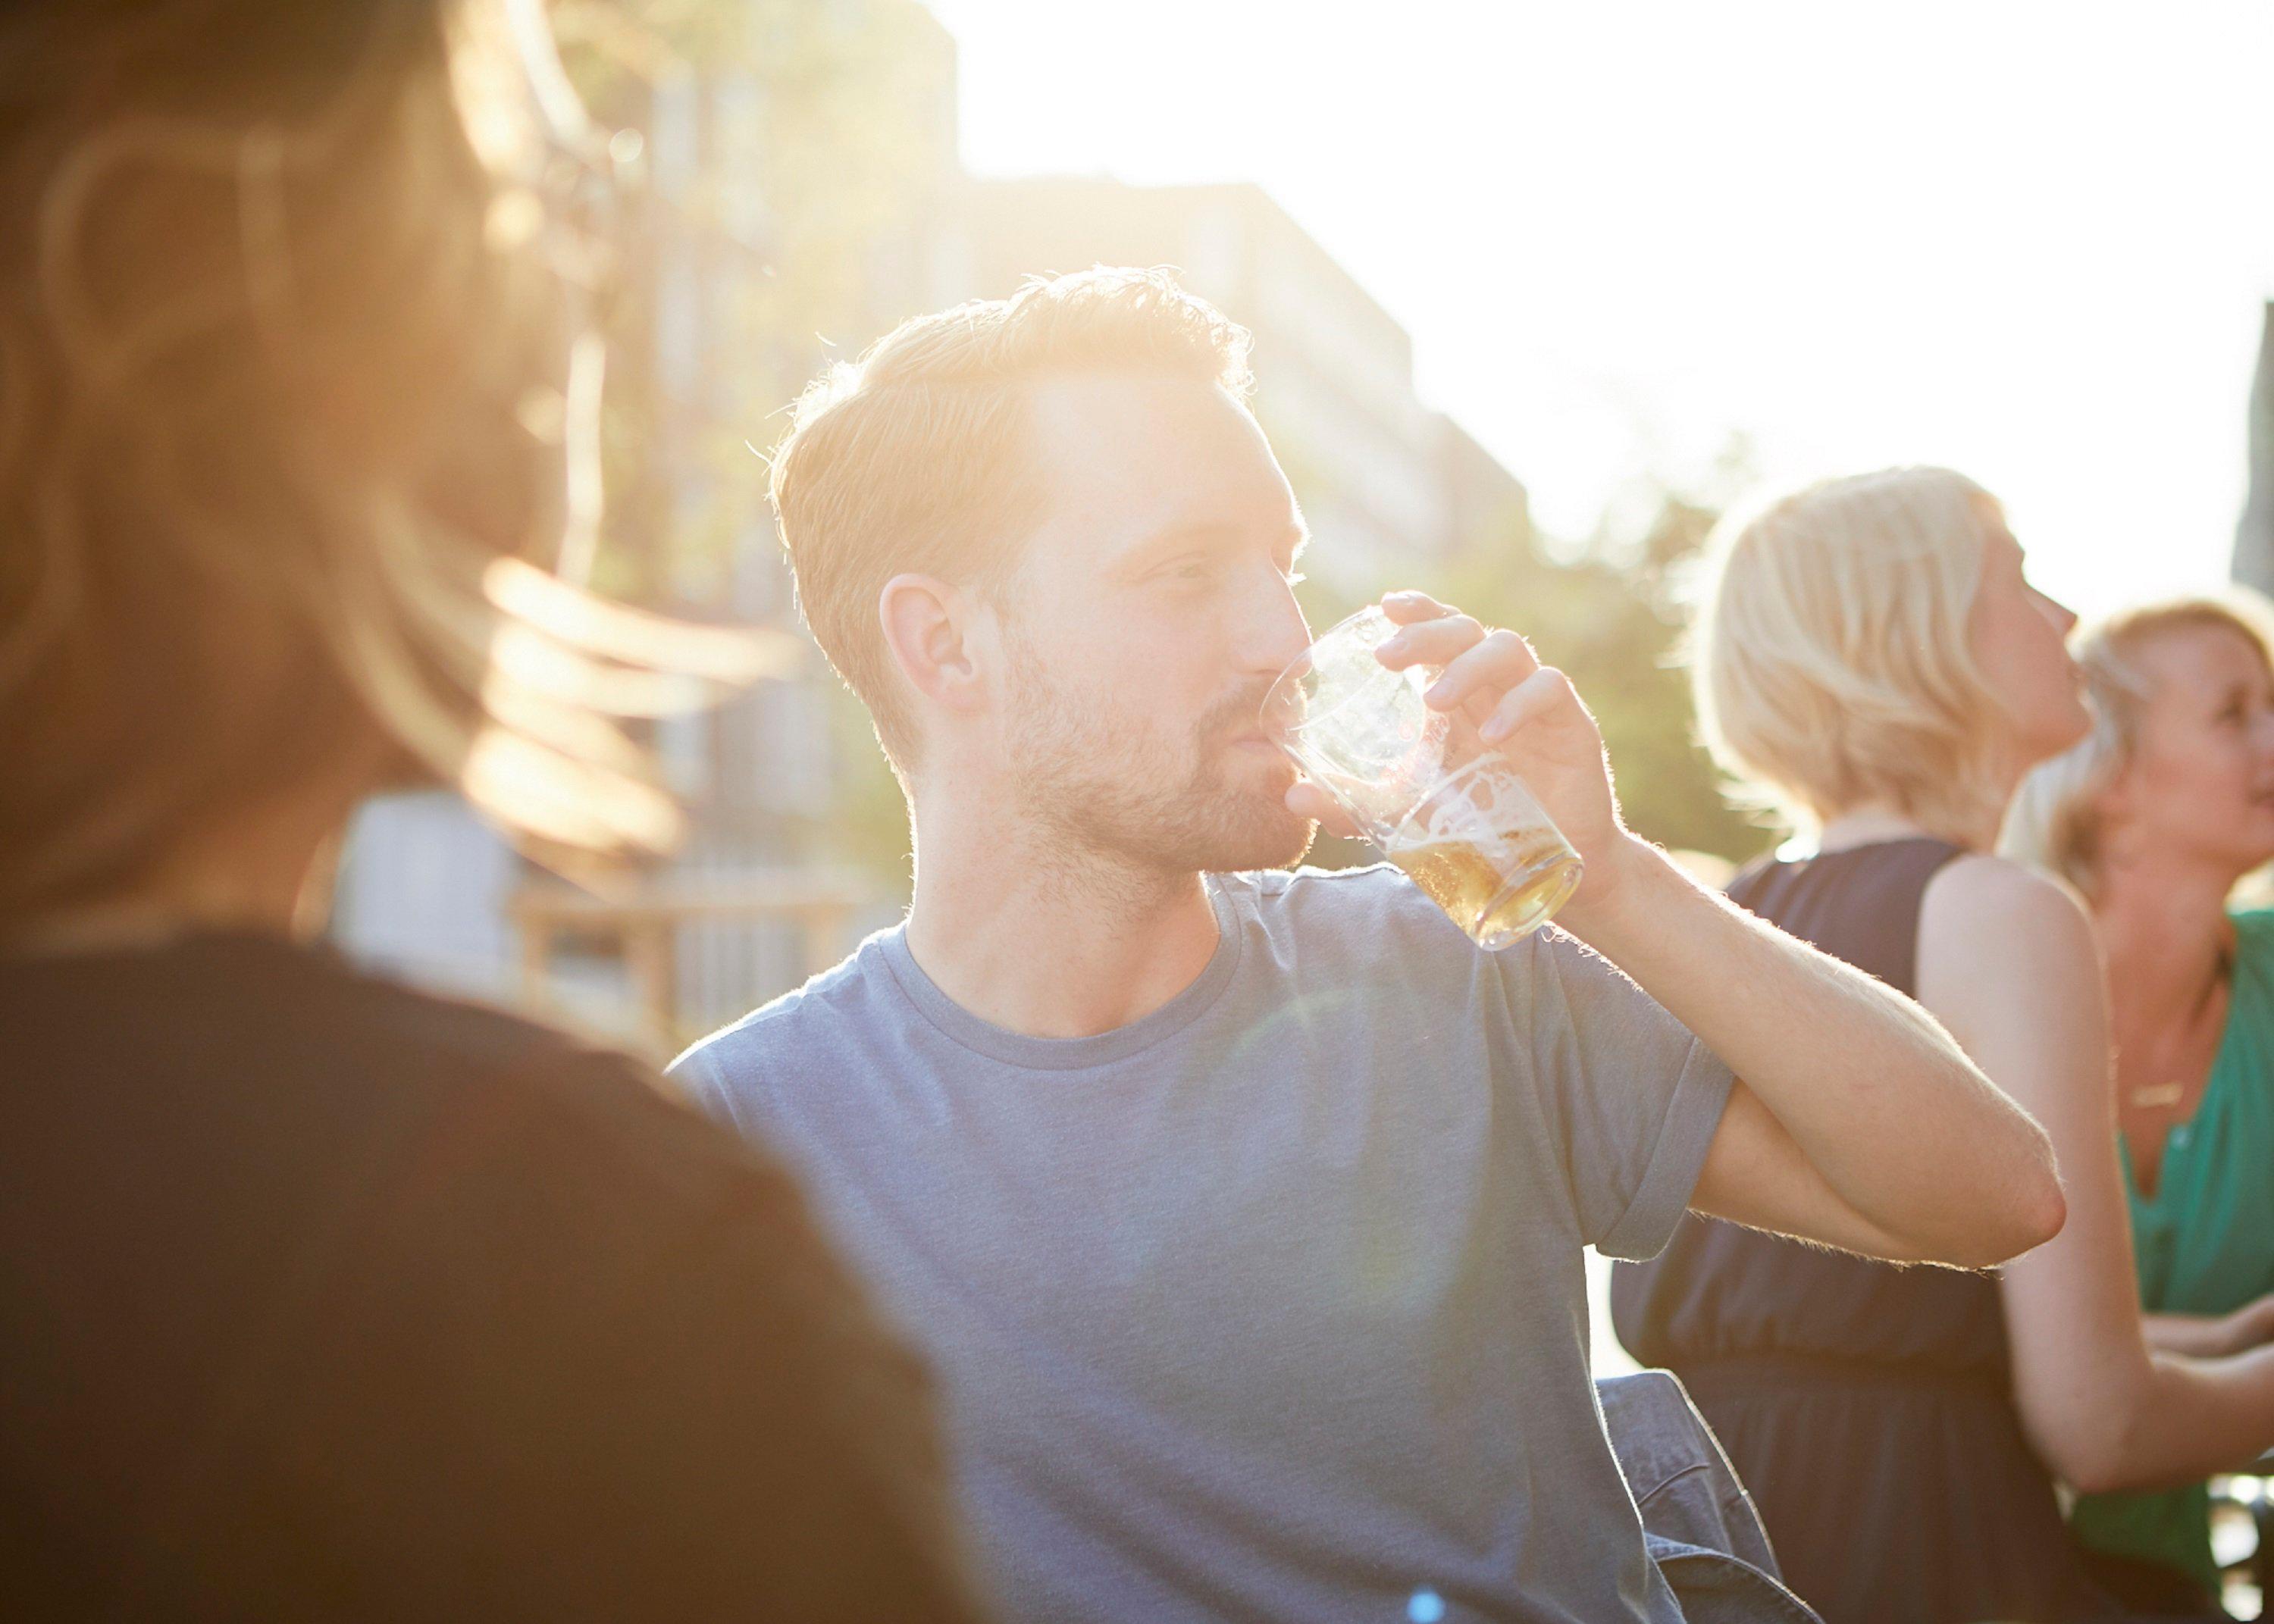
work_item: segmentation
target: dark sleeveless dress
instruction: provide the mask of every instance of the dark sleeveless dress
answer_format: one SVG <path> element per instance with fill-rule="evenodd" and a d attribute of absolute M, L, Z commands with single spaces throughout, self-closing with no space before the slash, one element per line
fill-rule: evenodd
<path fill-rule="evenodd" d="M 2063 1520 L 2050 1477 L 2028 1443 L 2011 1396 L 2007 1347 L 1994 1278 L 1931 1267 L 1904 1267 L 1837 1254 L 1692 1214 L 1659 1259 L 1614 1271 L 1611 1303 L 1619 1339 L 1643 1365 L 1669 1367 L 1685 1382 L 1754 1498 L 1789 1585 L 1831 1624 L 1969 1624 L 1985 1620 L 2052 1624 L 2124 1617 L 2123 1610 L 2093 1582 Z M 1903 839 L 1746 869 L 1728 893 L 1752 912 L 1906 993 L 1914 992 L 1919 904 L 1929 880 L 1961 851 L 1939 840 Z"/>

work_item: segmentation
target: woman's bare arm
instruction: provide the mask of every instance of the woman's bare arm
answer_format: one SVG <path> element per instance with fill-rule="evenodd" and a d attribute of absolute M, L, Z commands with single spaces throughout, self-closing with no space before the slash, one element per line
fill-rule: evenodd
<path fill-rule="evenodd" d="M 2037 1449 L 2062 1478 L 2082 1491 L 2103 1491 L 2180 1483 L 2245 1462 L 2274 1445 L 2274 1348 L 2210 1358 L 2152 1348 L 2139 1305 L 2127 1207 L 2119 1168 L 2104 973 L 2090 922 L 2074 898 L 2052 881 L 1995 858 L 1969 857 L 1949 865 L 1929 886 L 1921 914 L 1918 973 L 1919 996 L 1991 1078 L 2035 1117 L 2051 1136 L 2065 1178 L 2068 1219 L 2057 1238 L 2004 1268 L 2003 1294 L 2019 1410 Z"/>
<path fill-rule="evenodd" d="M 2150 1312 L 2143 1315 L 2143 1331 L 2151 1349 L 2195 1357 L 2219 1357 L 2245 1351 L 2274 1340 L 2274 1294 L 2258 1298 L 2225 1315 L 2203 1315 Z"/>

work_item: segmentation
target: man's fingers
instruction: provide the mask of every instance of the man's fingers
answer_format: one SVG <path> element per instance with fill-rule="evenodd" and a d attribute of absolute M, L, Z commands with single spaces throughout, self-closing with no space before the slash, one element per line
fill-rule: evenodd
<path fill-rule="evenodd" d="M 1541 666 L 1506 693 L 1479 728 L 1480 736 L 1487 743 L 1499 743 L 1513 737 L 1520 729 L 1576 701 L 1570 681 L 1559 669 Z"/>
<path fill-rule="evenodd" d="M 1449 665 L 1462 654 L 1486 641 L 1486 630 L 1476 620 L 1465 614 L 1450 613 L 1409 624 L 1378 647 L 1375 653 L 1383 665 L 1394 670 L 1419 664 Z"/>
<path fill-rule="evenodd" d="M 1449 711 L 1479 693 L 1489 695 L 1520 684 L 1540 668 L 1539 661 L 1526 641 L 1514 631 L 1497 629 L 1447 663 L 1443 673 L 1427 693 L 1427 703 L 1434 709 Z"/>
<path fill-rule="evenodd" d="M 1458 612 L 1420 591 L 1409 590 L 1389 593 L 1380 602 L 1385 617 L 1402 626 L 1454 615 Z"/>

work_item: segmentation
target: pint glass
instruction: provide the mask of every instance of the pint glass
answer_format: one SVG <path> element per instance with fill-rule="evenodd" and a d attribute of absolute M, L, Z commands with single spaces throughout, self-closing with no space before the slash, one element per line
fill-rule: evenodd
<path fill-rule="evenodd" d="M 1374 606 L 1330 628 L 1276 680 L 1262 708 L 1263 729 L 1306 775 L 1349 812 L 1363 833 L 1481 946 L 1494 950 L 1511 944 L 1547 921 L 1577 886 L 1582 861 L 1502 755 L 1481 742 L 1467 716 L 1430 710 L 1422 696 L 1444 669 L 1424 665 L 1391 671 L 1375 652 L 1400 628 Z"/>

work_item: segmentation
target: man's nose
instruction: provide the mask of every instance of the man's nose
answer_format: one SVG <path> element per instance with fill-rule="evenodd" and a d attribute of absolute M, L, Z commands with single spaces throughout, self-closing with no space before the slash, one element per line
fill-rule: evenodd
<path fill-rule="evenodd" d="M 1312 642 L 1309 628 L 1291 587 L 1275 573 L 1268 590 L 1261 595 L 1252 609 L 1242 650 L 1243 664 L 1254 673 L 1275 676 L 1294 663 Z"/>

